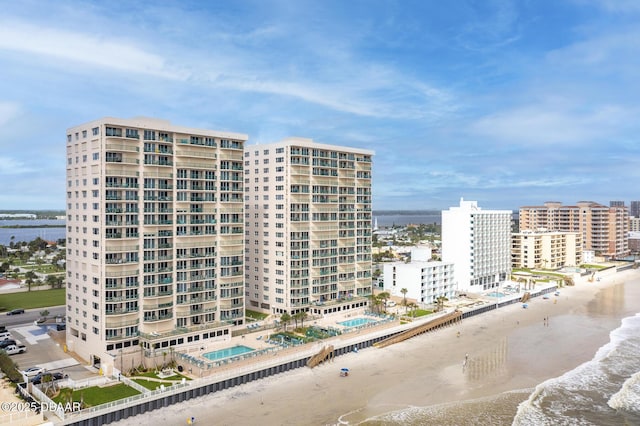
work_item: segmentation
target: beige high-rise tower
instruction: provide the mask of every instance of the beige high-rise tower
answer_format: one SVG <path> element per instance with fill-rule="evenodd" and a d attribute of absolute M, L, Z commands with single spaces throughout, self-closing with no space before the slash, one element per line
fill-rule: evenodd
<path fill-rule="evenodd" d="M 372 151 L 317 143 L 309 139 L 291 138 L 277 143 L 246 146 L 245 151 L 245 195 L 246 245 L 245 270 L 247 309 L 271 313 L 284 313 L 295 314 L 302 311 L 312 314 L 323 314 L 343 311 L 365 306 L 372 291 L 371 261 L 372 229 L 371 194 Z"/>
<path fill-rule="evenodd" d="M 103 118 L 67 130 L 67 347 L 82 357 L 104 368 L 123 352 L 145 349 L 148 354 L 228 336 L 231 325 L 242 322 L 244 314 L 243 249 L 243 150 L 247 135 L 173 126 L 167 121 L 144 118 L 127 119 Z"/>
<path fill-rule="evenodd" d="M 519 209 L 520 232 L 527 230 L 535 231 L 542 229 L 550 231 L 575 232 L 580 234 L 582 241 L 582 249 L 592 251 L 597 255 L 607 258 L 617 258 L 627 256 L 629 252 L 628 245 L 629 213 L 627 208 L 623 206 L 615 206 L 611 207 L 589 201 L 582 201 L 570 206 L 564 206 L 559 202 L 547 202 L 540 206 L 524 206 Z"/>

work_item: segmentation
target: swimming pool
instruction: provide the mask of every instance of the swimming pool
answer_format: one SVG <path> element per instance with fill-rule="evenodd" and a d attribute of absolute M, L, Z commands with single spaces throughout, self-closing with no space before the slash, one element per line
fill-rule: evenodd
<path fill-rule="evenodd" d="M 337 323 L 346 327 L 353 327 L 360 326 L 365 324 L 374 323 L 378 321 L 368 318 L 356 318 L 348 320 L 340 322 Z"/>
<path fill-rule="evenodd" d="M 246 346 L 240 345 L 232 347 L 219 350 L 211 352 L 204 353 L 203 356 L 209 360 L 214 361 L 251 352 L 253 352 L 255 349 Z"/>
<path fill-rule="evenodd" d="M 496 297 L 500 298 L 505 296 L 505 294 L 500 292 L 490 292 L 492 293 L 488 293 L 487 296 L 492 297 Z"/>

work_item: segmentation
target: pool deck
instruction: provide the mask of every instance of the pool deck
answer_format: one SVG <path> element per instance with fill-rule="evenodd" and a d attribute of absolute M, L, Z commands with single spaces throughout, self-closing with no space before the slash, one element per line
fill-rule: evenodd
<path fill-rule="evenodd" d="M 272 328 L 253 331 L 250 330 L 244 334 L 222 340 L 201 342 L 184 351 L 179 351 L 207 364 L 215 364 L 220 361 L 227 361 L 220 365 L 209 368 L 198 368 L 194 365 L 190 365 L 186 360 L 178 359 L 178 363 L 184 364 L 186 374 L 193 378 L 204 377 L 228 369 L 255 362 L 258 356 L 275 356 L 286 355 L 308 349 L 309 344 L 285 348 L 268 342 L 269 336 L 278 332 L 284 331 L 283 327 L 276 328 L 272 327 L 277 317 L 271 316 L 264 320 L 257 322 Z M 400 322 L 398 320 L 383 322 L 381 318 L 367 314 L 365 308 L 355 310 L 322 316 L 324 317 L 304 321 L 305 326 L 311 325 L 342 330 L 343 334 L 316 342 L 316 344 L 329 344 L 332 339 L 346 339 L 360 333 L 363 328 L 385 328 Z M 255 349 L 255 351 L 214 361 L 209 360 L 202 356 L 206 353 L 229 348 L 240 345 Z M 377 319 L 378 323 L 369 323 L 355 327 L 347 327 L 337 323 L 357 318 L 362 318 Z M 287 330 L 292 330 L 295 326 L 295 321 L 287 325 Z M 260 355 L 255 354 L 263 350 L 269 350 L 274 351 Z M 241 359 L 232 359 L 236 357 Z"/>

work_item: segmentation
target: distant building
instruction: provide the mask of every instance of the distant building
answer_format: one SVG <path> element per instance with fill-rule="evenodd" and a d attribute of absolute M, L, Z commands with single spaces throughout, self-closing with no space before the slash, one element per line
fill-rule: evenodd
<path fill-rule="evenodd" d="M 573 206 L 564 206 L 559 202 L 547 202 L 540 206 L 529 206 L 521 207 L 519 213 L 520 223 L 519 227 L 520 231 L 529 230 L 546 229 L 551 231 L 576 232 L 582 235 L 582 250 L 593 250 L 597 256 L 602 256 L 606 258 L 616 258 L 628 255 L 627 233 L 629 228 L 628 211 L 625 207 L 609 207 L 590 201 L 582 201 Z"/>
<path fill-rule="evenodd" d="M 508 210 L 483 210 L 477 206 L 477 201 L 465 201 L 461 199 L 459 206 L 442 211 L 442 261 L 454 264 L 458 290 L 464 292 L 481 292 L 489 289 L 496 288 L 509 279 L 511 270 L 511 228 L 512 212 Z"/>
<path fill-rule="evenodd" d="M 640 217 L 630 216 L 629 219 L 629 232 L 640 232 Z"/>
<path fill-rule="evenodd" d="M 640 253 L 640 232 L 635 231 L 629 233 L 629 248 L 630 252 L 636 254 L 636 253 Z"/>
<path fill-rule="evenodd" d="M 630 204 L 629 215 L 633 217 L 640 217 L 640 201 L 631 201 Z"/>
<path fill-rule="evenodd" d="M 581 239 L 578 233 L 554 231 L 523 231 L 512 235 L 512 268 L 527 268 L 558 269 L 564 266 L 577 266 L 582 263 L 582 258 Z"/>
<path fill-rule="evenodd" d="M 413 260 L 408 263 L 400 262 L 384 263 L 384 281 L 383 288 L 393 296 L 404 297 L 401 290 L 407 288 L 406 298 L 429 304 L 437 302 L 438 297 L 444 296 L 449 299 L 455 297 L 457 288 L 454 271 L 454 264 L 449 262 Z"/>
<path fill-rule="evenodd" d="M 625 207 L 625 201 L 610 201 L 610 207 Z"/>

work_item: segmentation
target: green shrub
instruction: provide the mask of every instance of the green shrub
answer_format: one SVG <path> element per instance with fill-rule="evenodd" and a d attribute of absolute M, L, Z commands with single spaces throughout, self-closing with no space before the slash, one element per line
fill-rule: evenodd
<path fill-rule="evenodd" d="M 22 374 L 18 371 L 17 367 L 13 361 L 8 354 L 4 351 L 0 351 L 0 368 L 4 373 L 11 381 L 15 383 L 19 383 L 23 381 Z"/>

